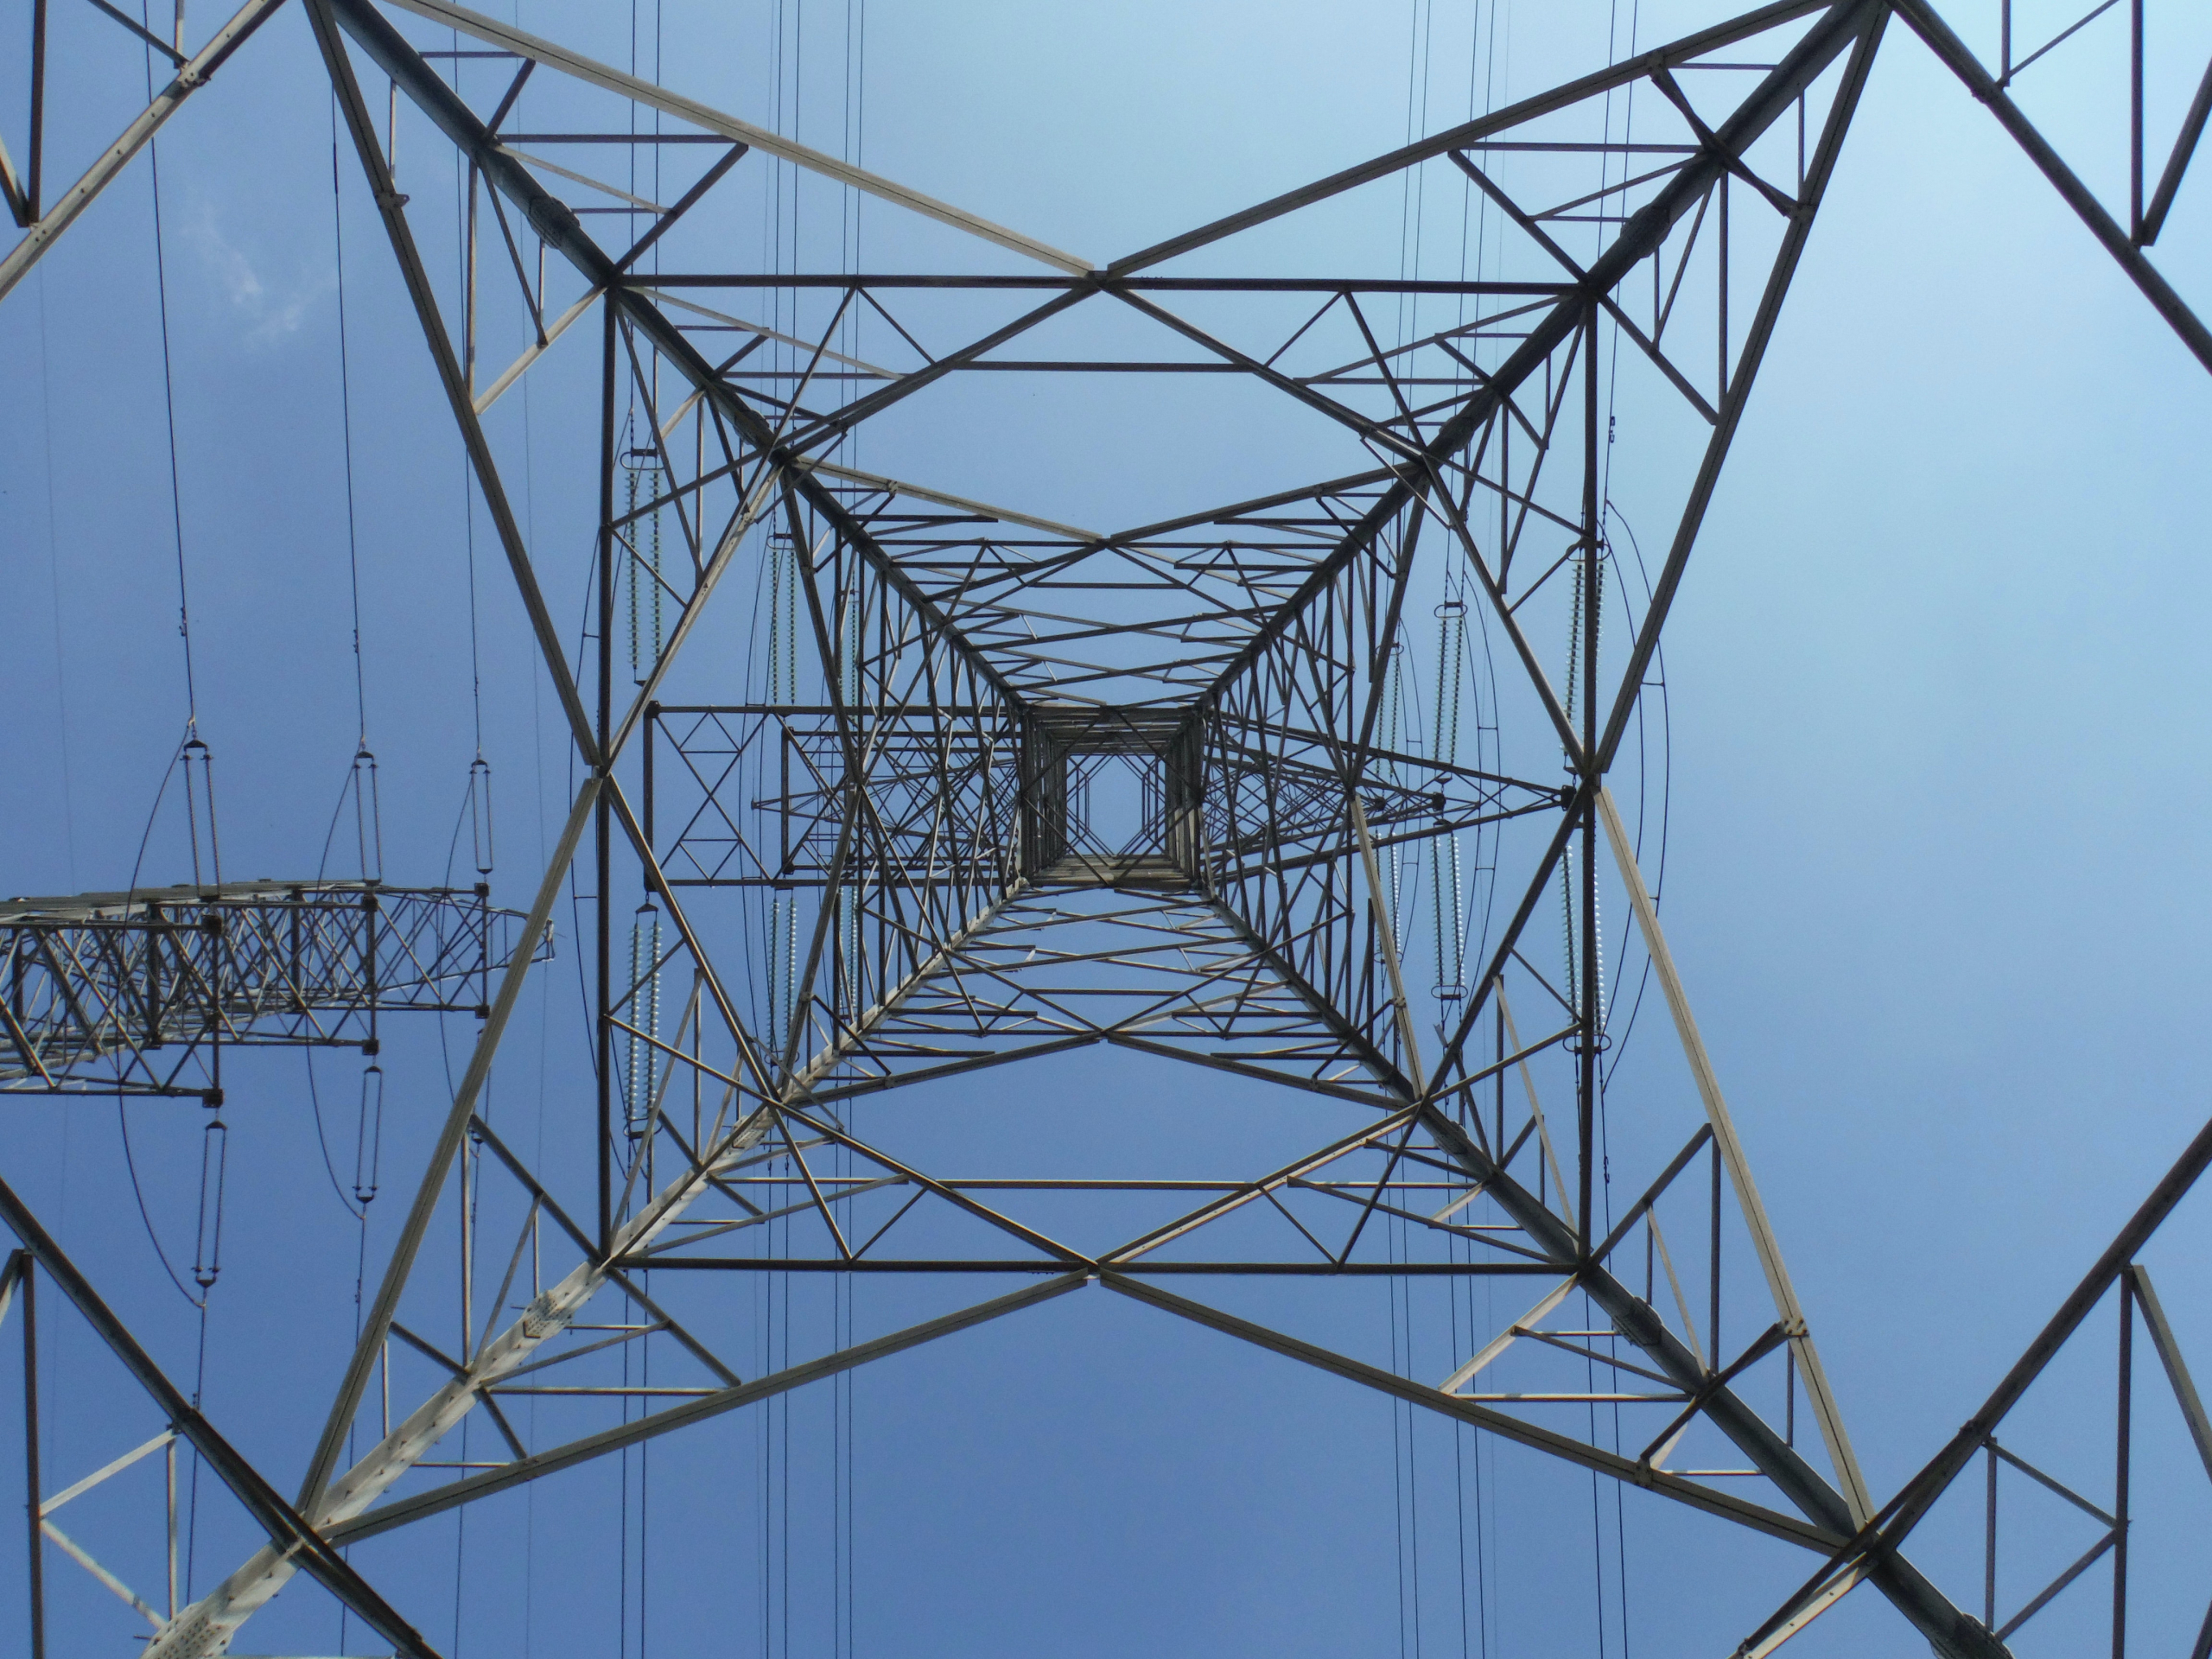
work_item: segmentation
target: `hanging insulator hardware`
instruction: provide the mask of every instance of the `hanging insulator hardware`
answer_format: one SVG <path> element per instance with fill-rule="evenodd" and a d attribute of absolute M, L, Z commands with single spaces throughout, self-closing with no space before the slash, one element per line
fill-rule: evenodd
<path fill-rule="evenodd" d="M 379 1185 L 381 1129 L 385 1073 L 373 1061 L 363 1071 L 356 1139 L 356 1161 L 353 1190 L 356 1202 L 365 1208 L 377 1196 Z"/>
<path fill-rule="evenodd" d="M 213 1286 L 219 1275 L 224 1195 L 227 1152 L 227 1127 L 219 1115 L 210 1117 L 204 1132 L 199 1210 L 193 1271 L 194 1281 L 204 1294 Z"/>
<path fill-rule="evenodd" d="M 661 946 L 660 916 L 650 899 L 639 905 L 634 917 L 631 961 L 630 1024 L 637 1029 L 628 1036 L 627 1097 L 626 1103 L 626 1127 L 631 1140 L 643 1138 L 653 1108 L 661 1067 L 659 1051 L 649 1039 L 658 1039 Z"/>
<path fill-rule="evenodd" d="M 766 537 L 769 588 L 766 700 L 771 703 L 798 702 L 798 666 L 800 641 L 798 617 L 801 586 L 795 543 L 788 531 L 772 529 Z"/>
<path fill-rule="evenodd" d="M 488 877 L 493 868 L 493 825 L 491 789 L 491 770 L 488 763 L 480 755 L 471 763 L 468 774 L 468 803 L 475 870 L 480 877 Z M 488 893 L 488 886 L 480 882 L 479 892 Z"/>
<path fill-rule="evenodd" d="M 642 536 L 634 525 L 621 539 L 627 553 L 626 576 L 630 658 L 634 683 L 644 686 L 659 661 L 665 644 L 664 591 L 662 577 L 662 512 L 659 505 L 664 477 L 657 449 L 632 446 L 621 451 L 621 463 L 628 471 L 625 493 L 628 516 L 633 522 L 639 515 L 641 487 L 649 499 Z"/>
<path fill-rule="evenodd" d="M 212 754 L 205 742 L 195 734 L 186 741 L 181 753 L 187 798 L 188 825 L 190 840 L 194 885 L 204 888 L 219 886 L 221 880 L 212 769 Z"/>
<path fill-rule="evenodd" d="M 364 741 L 353 758 L 350 784 L 355 806 L 357 848 L 362 880 L 370 882 L 381 882 L 382 874 L 380 802 L 376 758 Z"/>

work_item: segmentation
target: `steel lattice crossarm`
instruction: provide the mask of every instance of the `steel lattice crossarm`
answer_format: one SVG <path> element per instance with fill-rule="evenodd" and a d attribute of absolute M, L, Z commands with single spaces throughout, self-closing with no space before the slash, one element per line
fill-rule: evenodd
<path fill-rule="evenodd" d="M 0 902 L 0 1089 L 10 1092 L 183 1095 L 220 1100 L 219 1050 L 227 1047 L 353 1046 L 375 1053 L 379 1016 L 398 1011 L 485 1013 L 491 977 L 512 960 L 519 915 L 489 906 L 486 888 L 404 888 L 373 882 L 256 880 Z"/>
<path fill-rule="evenodd" d="M 2212 1418 L 2141 1255 L 2212 1163 L 2212 1122 L 2200 1130 L 1978 1409 L 1942 1449 L 1848 1539 L 1835 1546 L 1819 1570 L 1737 1649 L 1734 1659 L 1765 1659 L 1866 1579 L 1877 1561 L 1931 1518 L 1980 1459 L 1985 1477 L 1964 1512 L 1978 1522 L 1984 1561 L 1982 1626 L 2003 1642 L 2038 1616 L 2100 1560 L 2111 1557 L 2110 1651 L 2126 1653 L 2128 1630 L 2131 1495 L 2139 1455 L 2135 1344 L 2139 1333 L 2154 1351 L 2196 1460 L 2212 1482 Z M 2085 1552 L 2054 1577 L 2036 1576 L 2039 1589 L 2002 1611 L 1999 1600 L 1999 1482 L 2007 1475 L 2015 1482 L 2024 1477 L 2091 1520 Z M 2031 1422 L 2011 1446 L 1999 1442 L 1997 1433 L 2034 1390 L 2040 1376 L 2082 1338 L 2083 1326 L 2109 1295 L 2117 1305 L 2117 1382 L 2105 1421 L 2069 1408 L 2058 1436 Z M 2100 1440 L 2114 1449 L 2108 1497 L 2101 1503 L 2063 1483 L 2023 1455 L 2023 1446 L 2045 1459 Z M 2190 1659 L 2212 1656 L 2212 1606 L 2208 1606 L 2188 1651 Z M 2193 1598 L 2205 1593 L 2200 1570 L 2189 1585 Z"/>
<path fill-rule="evenodd" d="M 1945 7 L 1949 21 L 1926 0 L 1891 0 L 1897 15 L 1994 118 L 2202 365 L 2212 370 L 2212 334 L 2198 308 L 2206 302 L 2202 261 L 2175 260 L 2164 270 L 2151 257 L 2176 215 L 2202 223 L 2204 197 L 2201 183 L 2192 197 L 2185 186 L 2212 115 L 2212 56 L 2188 59 L 2189 45 L 2204 54 L 2202 10 L 2185 0 L 2136 0 L 2125 9 L 2108 3 L 2065 8 L 2063 18 L 2016 12 L 2013 0 Z M 2103 165 L 2115 151 L 2126 158 L 2124 168 Z"/>
<path fill-rule="evenodd" d="M 283 0 L 246 0 L 238 11 L 219 23 L 194 47 L 190 44 L 184 10 L 176 10 L 170 38 L 163 39 L 114 6 L 100 5 L 94 31 L 88 35 L 49 29 L 49 6 L 41 3 L 31 8 L 29 48 L 23 60 L 28 84 L 21 118 L 11 109 L 9 132 L 21 135 L 25 149 L 17 156 L 0 139 L 0 205 L 23 235 L 0 256 L 0 297 L 3 297 L 194 93 L 204 86 L 282 5 Z M 67 77 L 73 99 L 100 77 L 130 86 L 143 59 L 152 97 L 106 147 L 88 156 L 52 128 L 48 82 Z M 153 66 L 158 61 L 169 79 L 156 83 Z M 55 180 L 74 175 L 72 184 L 56 190 Z"/>

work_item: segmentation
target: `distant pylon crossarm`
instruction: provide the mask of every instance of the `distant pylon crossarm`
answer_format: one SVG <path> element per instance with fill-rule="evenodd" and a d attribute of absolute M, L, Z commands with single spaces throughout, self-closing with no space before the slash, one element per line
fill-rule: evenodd
<path fill-rule="evenodd" d="M 375 1053 L 379 1015 L 404 1011 L 484 1013 L 492 975 L 506 968 L 518 945 L 516 913 L 491 906 L 486 888 L 403 888 L 373 882 L 261 880 L 0 902 L 0 1091 L 208 1096 L 220 1088 L 214 1057 L 222 1046 L 361 1047 Z M 535 944 L 540 960 L 551 953 L 550 936 Z"/>

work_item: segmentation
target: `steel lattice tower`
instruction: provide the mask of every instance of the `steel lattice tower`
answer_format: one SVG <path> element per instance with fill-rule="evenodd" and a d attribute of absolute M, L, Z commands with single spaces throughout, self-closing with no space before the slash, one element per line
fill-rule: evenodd
<path fill-rule="evenodd" d="M 1050 247 L 447 0 L 301 0 L 576 754 L 581 786 L 519 922 L 473 892 L 276 882 L 0 907 L 12 980 L 0 1089 L 41 1090 L 181 1092 L 219 1093 L 226 1043 L 372 1044 L 383 1009 L 480 1008 L 483 1021 L 305 1473 L 289 1500 L 175 1390 L 12 1193 L 7 1296 L 49 1275 L 268 1533 L 270 1544 L 188 1606 L 154 1611 L 149 1659 L 218 1654 L 302 1570 L 406 1654 L 434 1652 L 340 1549 L 1053 1298 L 1109 1292 L 1803 1550 L 1819 1570 L 1739 1651 L 1765 1654 L 1862 1581 L 1941 1655 L 1999 1656 L 2020 1620 L 1937 1586 L 1905 1553 L 1905 1535 L 1980 1453 L 1995 1492 L 1998 1421 L 2102 1295 L 2120 1286 L 2125 1352 L 2139 1310 L 2212 1469 L 2212 1436 L 2136 1250 L 2212 1155 L 2203 1137 L 1961 1439 L 1886 1505 L 1867 1484 L 1660 923 L 1627 788 L 1664 626 L 1885 32 L 1914 32 L 1993 111 L 2206 366 L 2212 338 L 2149 259 L 2212 105 L 2212 71 L 2163 162 L 2144 138 L 2138 0 L 2130 209 L 2109 213 L 2012 102 L 2012 43 L 1993 75 L 1923 0 L 1782 0 L 1104 265 Z M 1319 481 L 1118 531 L 1089 530 L 865 470 L 855 438 L 982 374 L 1230 376 L 1300 404 L 1333 435 L 1344 464 Z M 930 1120 L 860 1103 L 1100 1045 L 1177 1064 L 1170 1090 L 1265 1086 L 1300 1147 L 1241 1169 L 1049 1167 L 969 1178 L 932 1158 Z M 484 416 L 543 353 L 596 350 L 598 518 L 587 647 L 563 643 Z M 479 1109 L 483 1088 L 573 871 L 584 889 L 597 1124 L 583 1186 L 524 1157 Z M 728 270 L 703 226 L 768 161 L 823 175 L 982 249 L 941 269 Z M 1246 1281 L 1503 1287 L 1448 1375 L 1393 1370 L 1237 1308 Z M 1363 187 L 1427 175 L 1470 185 L 1497 241 L 1476 277 L 1297 275 L 1301 231 Z M 748 1373 L 717 1286 L 772 1273 L 1013 1284 L 967 1305 Z M 252 0 L 194 54 L 170 41 L 176 79 L 70 192 L 43 200 L 38 148 L 0 170 L 24 238 L 0 265 L 0 296 L 280 3 Z M 434 276 L 391 163 L 402 100 L 466 168 L 464 278 Z M 1677 1052 L 1610 1089 L 1616 973 L 1633 938 Z M 580 1383 L 575 1432 L 528 1445 L 508 1407 L 552 1376 Z M 433 1219 L 461 1201 L 481 1223 L 453 1287 L 426 1287 Z M 1610 409 L 1625 395 L 1661 461 L 1613 480 Z M 602 181 L 601 159 L 652 144 L 661 203 Z M 497 1457 L 424 1474 L 434 1449 L 477 1410 Z M 501 93 L 464 97 L 449 31 L 512 73 Z M 607 1380 L 611 1348 L 661 1337 L 652 1386 Z M 1656 563 L 1634 583 L 1615 540 L 1629 499 Z M 2126 1429 L 2108 1537 L 2125 1621 Z M 450 1288 L 465 1340 L 442 1344 L 412 1309 Z M 529 343 L 502 373 L 479 360 L 479 342 L 519 327 Z M 524 84 L 567 125 L 530 132 L 513 117 Z M 1560 1407 L 1620 1407 L 1617 1433 Z"/>

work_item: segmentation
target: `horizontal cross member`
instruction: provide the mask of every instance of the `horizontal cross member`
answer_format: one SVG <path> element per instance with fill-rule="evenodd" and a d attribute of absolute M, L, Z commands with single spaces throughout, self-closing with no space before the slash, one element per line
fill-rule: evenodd
<path fill-rule="evenodd" d="M 0 1091 L 208 1095 L 214 1099 L 215 1082 L 188 1079 L 185 1070 L 200 1046 L 355 1046 L 376 1053 L 379 1015 L 404 1011 L 483 1013 L 492 973 L 505 969 L 519 947 L 519 913 L 490 906 L 487 888 L 399 888 L 372 881 L 248 881 L 0 902 L 0 969 L 10 987 L 0 1013 Z M 534 959 L 550 956 L 550 934 L 535 941 Z"/>
<path fill-rule="evenodd" d="M 749 1273 L 818 1272 L 938 1274 L 1055 1274 L 1067 1271 L 1065 1261 L 1037 1258 L 902 1260 L 899 1259 L 690 1256 L 672 1251 L 623 1259 L 616 1264 L 627 1268 Z M 1556 1275 L 1557 1268 L 1548 1262 L 1344 1262 L 1330 1261 L 1266 1262 L 1117 1262 L 1114 1271 L 1143 1276 L 1442 1277 Z"/>
<path fill-rule="evenodd" d="M 626 284 L 645 288 L 821 289 L 856 292 L 870 289 L 949 289 L 987 290 L 1053 290 L 1086 289 L 1096 285 L 1090 276 L 922 274 L 732 273 L 643 274 L 624 278 Z M 1399 279 L 1246 277 L 1116 277 L 1115 286 L 1135 291 L 1224 293 L 1281 293 L 1472 296 L 1541 297 L 1571 292 L 1572 283 L 1556 283 Z"/>

